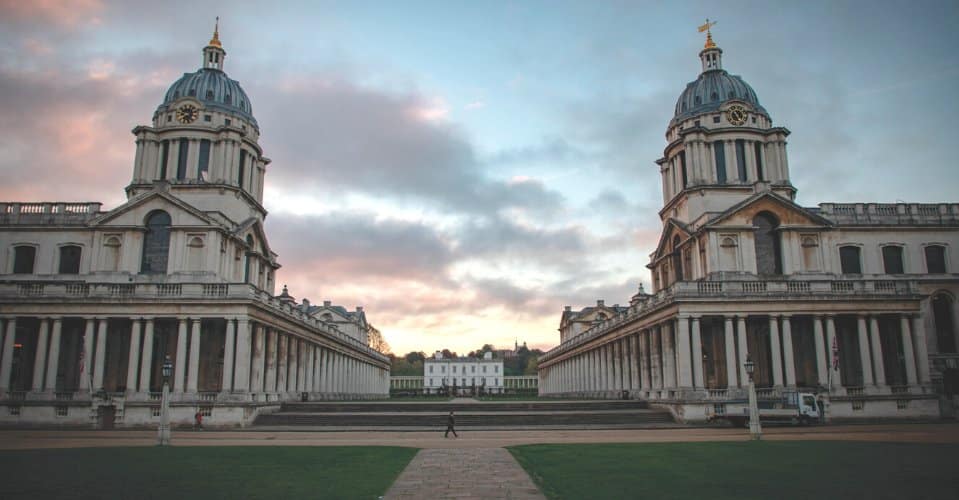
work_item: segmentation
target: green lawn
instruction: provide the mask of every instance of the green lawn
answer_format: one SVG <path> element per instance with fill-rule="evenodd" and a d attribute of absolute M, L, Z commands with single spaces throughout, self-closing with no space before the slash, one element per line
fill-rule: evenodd
<path fill-rule="evenodd" d="M 956 469 L 959 445 L 934 444 L 848 442 L 764 442 L 555 445 L 534 445 L 511 447 L 510 451 L 548 497 L 559 499 L 645 498 L 656 499 L 811 499 L 854 498 L 936 499 L 959 498 L 959 474 Z"/>
<path fill-rule="evenodd" d="M 241 499 L 254 498 L 290 500 L 301 498 L 339 498 L 375 499 L 384 493 L 416 453 L 417 449 L 394 447 L 264 447 L 204 447 L 94 448 L 15 451 L 0 451 L 1 496 L 6 499 L 20 498 L 41 499 L 50 498 L 147 499 L 182 500 L 195 498 L 210 499 Z"/>

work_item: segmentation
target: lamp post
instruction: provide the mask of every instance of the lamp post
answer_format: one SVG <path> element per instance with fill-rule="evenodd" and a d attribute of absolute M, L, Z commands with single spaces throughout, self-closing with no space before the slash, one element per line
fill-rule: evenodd
<path fill-rule="evenodd" d="M 172 373 L 173 364 L 169 356 L 166 356 L 162 367 L 162 375 L 163 379 L 161 405 L 160 424 L 158 434 L 158 446 L 166 446 L 170 445 L 170 441 L 169 404 L 169 379 Z"/>
<path fill-rule="evenodd" d="M 744 366 L 749 379 L 749 384 L 748 388 L 749 392 L 749 429 L 752 440 L 760 440 L 762 432 L 759 415 L 757 398 L 753 376 L 755 368 L 755 364 L 748 355 L 744 364 Z"/>

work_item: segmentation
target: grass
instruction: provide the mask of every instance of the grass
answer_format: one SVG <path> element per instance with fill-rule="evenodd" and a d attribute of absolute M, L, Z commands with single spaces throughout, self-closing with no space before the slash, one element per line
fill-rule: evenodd
<path fill-rule="evenodd" d="M 553 445 L 534 445 L 511 447 L 510 451 L 548 497 L 558 499 L 646 498 L 656 499 L 755 499 L 908 498 L 959 498 L 959 475 L 954 471 L 959 445 L 938 444 L 853 442 L 762 442 Z"/>
<path fill-rule="evenodd" d="M 3 472 L 2 496 L 7 499 L 82 498 L 149 499 L 182 500 L 195 498 L 210 499 L 247 499 L 254 498 L 291 500 L 300 498 L 375 499 L 384 493 L 417 452 L 414 448 L 387 447 L 205 447 L 93 448 L 10 451 L 0 451 L 0 468 Z"/>

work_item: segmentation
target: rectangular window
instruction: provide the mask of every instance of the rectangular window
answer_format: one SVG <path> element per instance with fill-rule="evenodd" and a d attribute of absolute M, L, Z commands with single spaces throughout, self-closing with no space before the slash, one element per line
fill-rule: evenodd
<path fill-rule="evenodd" d="M 840 250 L 841 270 L 842 274 L 862 274 L 860 255 L 860 248 L 855 246 L 844 246 L 839 249 Z"/>
<path fill-rule="evenodd" d="M 209 114 L 205 115 L 204 116 L 204 121 L 207 122 L 211 122 L 212 120 L 212 115 L 207 115 Z"/>
<path fill-rule="evenodd" d="M 181 180 L 186 179 L 187 162 L 189 149 L 189 144 L 188 139 L 182 138 L 179 142 L 178 161 L 176 179 Z"/>
<path fill-rule="evenodd" d="M 738 177 L 740 182 L 745 182 L 747 179 L 747 173 L 746 168 L 744 140 L 739 139 L 735 141 Z"/>
<path fill-rule="evenodd" d="M 434 369 L 434 368 L 431 364 L 429 367 L 429 373 L 433 373 Z"/>
<path fill-rule="evenodd" d="M 14 268 L 13 273 L 18 274 L 32 274 L 34 270 L 36 252 L 36 248 L 32 246 L 17 246 L 14 250 Z"/>
<path fill-rule="evenodd" d="M 158 179 L 166 179 L 167 175 L 167 165 L 169 153 L 169 141 L 167 140 L 162 141 L 161 154 Z"/>
<path fill-rule="evenodd" d="M 681 169 L 682 183 L 683 188 L 686 188 L 688 185 L 688 178 L 685 151 L 681 151 L 679 154 L 680 165 Z"/>
<path fill-rule="evenodd" d="M 724 145 L 723 141 L 714 141 L 713 145 L 716 167 L 716 173 L 717 183 L 722 184 L 727 183 L 727 177 Z"/>
<path fill-rule="evenodd" d="M 713 115 L 713 123 L 716 124 L 720 123 L 721 119 L 719 115 L 715 115 L 714 117 Z"/>
<path fill-rule="evenodd" d="M 60 248 L 59 274 L 79 274 L 81 251 L 81 247 L 73 245 L 61 246 Z"/>
<path fill-rule="evenodd" d="M 938 245 L 930 245 L 924 248 L 927 266 L 927 272 L 933 274 L 946 274 L 945 251 L 945 247 Z"/>
<path fill-rule="evenodd" d="M 198 166 L 198 178 L 202 180 L 206 180 L 208 175 L 209 163 L 211 151 L 211 141 L 204 139 L 200 141 L 200 144 Z"/>
<path fill-rule="evenodd" d="M 885 274 L 904 274 L 903 257 L 903 251 L 902 247 L 896 246 L 885 246 L 882 248 L 882 252 Z"/>
<path fill-rule="evenodd" d="M 487 366 L 484 365 L 482 368 L 482 372 L 485 373 L 487 372 Z"/>
<path fill-rule="evenodd" d="M 762 144 L 758 141 L 754 143 L 754 149 L 755 159 L 757 170 L 758 180 L 763 181 L 765 180 L 764 167 L 762 158 Z"/>
<path fill-rule="evenodd" d="M 240 188 L 244 188 L 245 171 L 246 155 L 246 151 L 241 149 L 240 153 L 238 174 L 237 183 Z"/>

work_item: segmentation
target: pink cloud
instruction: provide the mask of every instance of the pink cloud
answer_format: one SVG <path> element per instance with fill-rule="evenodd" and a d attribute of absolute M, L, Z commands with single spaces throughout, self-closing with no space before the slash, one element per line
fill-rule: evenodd
<path fill-rule="evenodd" d="M 19 20 L 38 20 L 42 22 L 53 24 L 63 27 L 75 27 L 81 24 L 97 24 L 101 22 L 99 15 L 104 8 L 103 1 L 97 0 L 0 0 L 0 15 Z"/>

